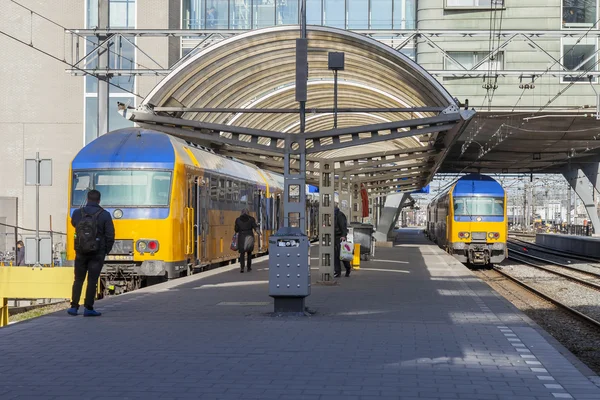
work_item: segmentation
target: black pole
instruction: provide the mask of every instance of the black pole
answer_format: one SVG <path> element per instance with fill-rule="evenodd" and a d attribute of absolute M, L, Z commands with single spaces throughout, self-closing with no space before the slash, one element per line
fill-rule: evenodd
<path fill-rule="evenodd" d="M 337 127 L 337 101 L 338 77 L 338 73 L 337 69 L 335 70 L 334 71 L 334 129 L 338 128 Z"/>
<path fill-rule="evenodd" d="M 301 0 L 301 39 L 307 39 L 306 15 L 306 0 Z M 306 113 L 306 101 L 300 101 L 300 133 L 305 133 Z"/>

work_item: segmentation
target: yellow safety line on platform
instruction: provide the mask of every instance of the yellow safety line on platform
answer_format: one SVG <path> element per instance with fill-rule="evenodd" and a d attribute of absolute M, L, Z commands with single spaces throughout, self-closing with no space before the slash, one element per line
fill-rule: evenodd
<path fill-rule="evenodd" d="M 354 251 L 353 256 L 354 254 L 352 265 L 354 270 L 355 269 L 360 269 L 360 244 L 354 244 Z"/>
<path fill-rule="evenodd" d="M 74 267 L 49 267 L 43 268 L 21 267 L 0 267 L 0 310 L 0 327 L 8 325 L 8 299 L 41 299 L 45 298 L 50 299 L 70 299 L 74 277 Z M 82 293 L 86 293 L 87 279 L 84 283 Z"/>

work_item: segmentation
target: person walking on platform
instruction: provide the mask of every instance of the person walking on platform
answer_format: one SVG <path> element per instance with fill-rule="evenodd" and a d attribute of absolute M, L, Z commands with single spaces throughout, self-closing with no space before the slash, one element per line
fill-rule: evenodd
<path fill-rule="evenodd" d="M 241 215 L 236 220 L 234 229 L 238 236 L 238 250 L 240 253 L 240 265 L 241 269 L 239 273 L 243 273 L 246 265 L 245 260 L 247 255 L 247 272 L 252 271 L 251 266 L 252 252 L 254 248 L 254 241 L 255 243 L 253 232 L 254 230 L 260 237 L 260 233 L 258 227 L 254 218 L 249 215 L 248 209 L 243 209 Z"/>
<path fill-rule="evenodd" d="M 334 209 L 334 278 L 341 277 L 341 262 L 340 258 L 341 248 L 341 242 L 345 241 L 348 233 L 347 222 L 347 218 L 345 214 L 338 208 L 337 202 Z M 348 261 L 343 261 L 346 271 L 345 276 L 348 277 L 350 276 L 351 266 Z"/>
<path fill-rule="evenodd" d="M 98 316 L 102 314 L 93 308 L 99 276 L 103 267 L 105 256 L 111 251 L 114 244 L 115 236 L 114 226 L 110 213 L 100 207 L 101 193 L 96 190 L 90 190 L 87 195 L 87 205 L 73 212 L 71 223 L 75 229 L 75 248 L 76 252 L 74 274 L 74 282 L 72 290 L 71 308 L 67 309 L 68 314 L 75 316 L 78 312 L 83 284 L 87 274 L 87 286 L 84 305 L 84 316 Z"/>
<path fill-rule="evenodd" d="M 15 257 L 15 265 L 18 266 L 25 266 L 25 250 L 23 241 L 19 240 L 17 243 L 17 247 Z"/>

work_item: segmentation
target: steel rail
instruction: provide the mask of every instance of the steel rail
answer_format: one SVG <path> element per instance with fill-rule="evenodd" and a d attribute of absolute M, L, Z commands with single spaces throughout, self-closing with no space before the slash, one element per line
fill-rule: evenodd
<path fill-rule="evenodd" d="M 494 270 L 503 276 L 509 279 L 523 287 L 529 291 L 540 297 L 565 310 L 588 323 L 592 324 L 595 328 L 600 328 L 600 322 L 570 307 L 556 299 L 538 290 L 517 278 L 503 271 L 496 266 L 494 266 Z"/>
<path fill-rule="evenodd" d="M 600 291 L 600 285 L 592 282 L 586 281 L 582 279 L 550 269 L 540 265 L 537 265 L 524 259 L 517 257 L 511 256 L 509 251 L 509 258 L 527 265 L 544 271 L 555 275 L 560 276 L 572 281 L 591 288 Z M 595 274 L 584 271 L 574 268 L 569 268 L 581 273 L 587 274 L 600 279 L 600 275 Z M 530 257 L 540 261 L 546 262 L 549 260 L 545 260 L 535 257 Z M 518 252 L 514 252 L 525 257 L 528 257 L 528 255 Z"/>
<path fill-rule="evenodd" d="M 537 244 L 525 241 L 518 239 L 512 238 L 508 241 L 517 241 L 525 244 L 525 246 L 530 246 L 534 250 L 563 257 L 566 258 L 593 263 L 600 263 L 600 259 L 597 259 L 568 252 L 563 251 L 555 250 L 547 246 Z M 519 246 L 523 245 L 516 243 L 512 244 Z M 541 250 L 536 250 L 535 247 L 539 248 Z"/>

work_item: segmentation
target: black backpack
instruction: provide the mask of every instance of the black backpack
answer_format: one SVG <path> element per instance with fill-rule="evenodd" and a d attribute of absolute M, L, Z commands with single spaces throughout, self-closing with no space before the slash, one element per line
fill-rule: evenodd
<path fill-rule="evenodd" d="M 92 254 L 98 252 L 100 243 L 97 239 L 97 219 L 100 213 L 104 211 L 101 207 L 100 210 L 93 214 L 86 213 L 83 208 L 80 209 L 81 215 L 81 219 L 75 228 L 75 250 L 82 254 Z"/>

